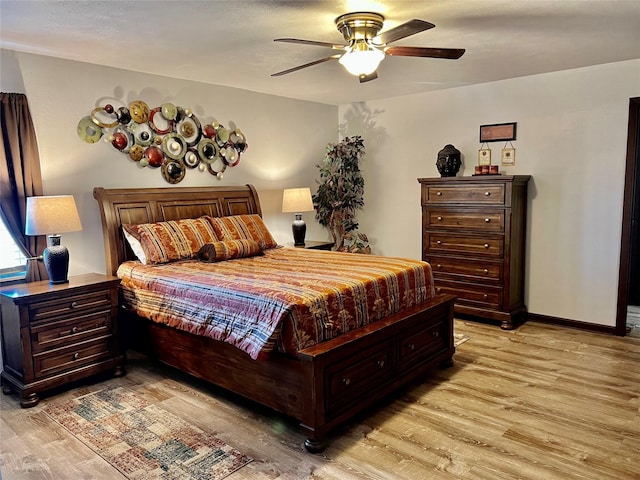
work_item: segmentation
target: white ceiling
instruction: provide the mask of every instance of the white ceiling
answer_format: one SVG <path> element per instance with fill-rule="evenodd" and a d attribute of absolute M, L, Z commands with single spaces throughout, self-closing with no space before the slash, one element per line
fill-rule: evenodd
<path fill-rule="evenodd" d="M 480 83 L 535 74 L 640 58 L 640 0 L 505 0 L 341 1 L 310 0 L 284 1 L 269 0 L 131 1 L 26 1 L 0 0 L 0 46 L 4 48 L 214 84 L 231 86 L 253 91 L 336 105 Z M 379 67 L 377 80 L 361 84 L 335 60 L 279 77 L 270 77 L 273 73 L 337 53 L 322 47 L 272 42 L 274 38 L 291 37 L 343 44 L 343 40 L 333 21 L 340 14 L 362 10 L 379 12 L 386 17 L 383 31 L 415 17 L 435 24 L 436 28 L 403 39 L 393 44 L 426 47 L 466 48 L 466 54 L 459 60 L 387 57 Z"/>

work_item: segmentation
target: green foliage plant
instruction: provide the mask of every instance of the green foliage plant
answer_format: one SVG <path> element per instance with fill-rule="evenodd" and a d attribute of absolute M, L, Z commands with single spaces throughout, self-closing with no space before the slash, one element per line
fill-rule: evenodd
<path fill-rule="evenodd" d="M 364 180 L 359 165 L 365 153 L 364 141 L 361 136 L 346 137 L 340 142 L 336 144 L 329 143 L 326 148 L 325 158 L 321 164 L 317 166 L 320 176 L 318 190 L 312 197 L 316 213 L 316 220 L 323 226 L 328 228 L 332 236 L 336 251 L 356 253 L 372 253 L 365 234 L 358 232 L 357 211 L 364 206 Z"/>

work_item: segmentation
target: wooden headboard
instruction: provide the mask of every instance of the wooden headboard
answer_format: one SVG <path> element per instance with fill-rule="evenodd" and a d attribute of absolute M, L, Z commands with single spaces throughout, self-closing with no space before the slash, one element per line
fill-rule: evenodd
<path fill-rule="evenodd" d="M 106 266 L 106 273 L 114 276 L 118 267 L 123 261 L 136 259 L 127 243 L 121 229 L 121 224 L 138 224 L 199 217 L 205 215 L 216 217 L 243 214 L 262 214 L 257 193 L 252 184 L 243 186 L 213 187 L 191 187 L 124 189 L 107 189 L 97 186 L 93 191 L 94 197 L 98 202 L 102 221 Z"/>

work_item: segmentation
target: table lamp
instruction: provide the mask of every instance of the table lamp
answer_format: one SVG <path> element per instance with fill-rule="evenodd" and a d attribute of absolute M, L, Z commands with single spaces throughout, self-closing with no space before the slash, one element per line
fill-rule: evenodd
<path fill-rule="evenodd" d="M 295 218 L 292 225 L 292 229 L 294 240 L 294 246 L 301 247 L 305 245 L 306 225 L 302 217 L 302 212 L 307 211 L 313 211 L 314 209 L 310 188 L 284 189 L 282 211 L 286 213 L 295 212 Z"/>
<path fill-rule="evenodd" d="M 53 284 L 68 283 L 69 252 L 67 248 L 60 244 L 60 233 L 78 231 L 83 229 L 80 220 L 73 195 L 63 195 L 61 196 L 39 196 L 27 198 L 25 234 L 34 236 L 39 235 L 47 235 L 47 245 L 43 253 L 43 259 L 49 278 L 49 282 Z"/>

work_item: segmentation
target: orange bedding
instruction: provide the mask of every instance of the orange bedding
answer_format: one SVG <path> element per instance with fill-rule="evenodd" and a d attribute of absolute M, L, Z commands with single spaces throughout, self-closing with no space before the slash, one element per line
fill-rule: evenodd
<path fill-rule="evenodd" d="M 212 263 L 189 260 L 157 265 L 145 265 L 132 261 L 125 262 L 118 269 L 124 300 L 128 308 L 142 317 L 199 335 L 204 335 L 236 346 L 255 359 L 264 358 L 274 349 L 295 356 L 298 351 L 433 298 L 435 294 L 431 269 L 428 263 L 411 259 L 288 248 L 276 248 L 263 251 L 265 255 Z"/>

